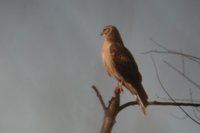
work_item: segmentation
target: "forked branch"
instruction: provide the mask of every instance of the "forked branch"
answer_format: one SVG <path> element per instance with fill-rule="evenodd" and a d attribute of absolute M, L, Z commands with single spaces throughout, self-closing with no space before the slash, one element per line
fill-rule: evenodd
<path fill-rule="evenodd" d="M 115 96 L 110 99 L 108 106 L 106 106 L 100 93 L 97 88 L 93 85 L 92 87 L 96 93 L 99 100 L 103 108 L 104 112 L 104 116 L 103 123 L 101 129 L 101 133 L 111 133 L 113 127 L 116 121 L 115 121 L 117 116 L 119 112 L 130 106 L 139 105 L 137 101 L 134 101 L 128 102 L 122 105 L 120 105 L 120 94 L 115 92 Z M 148 104 L 148 106 L 179 106 L 177 107 L 183 106 L 200 107 L 200 103 L 196 103 L 182 102 L 165 102 L 153 101 L 149 101 Z"/>

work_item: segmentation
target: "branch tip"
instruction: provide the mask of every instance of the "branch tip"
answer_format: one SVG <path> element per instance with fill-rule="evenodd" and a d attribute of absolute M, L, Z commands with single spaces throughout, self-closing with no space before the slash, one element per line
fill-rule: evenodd
<path fill-rule="evenodd" d="M 105 103 L 101 95 L 96 86 L 92 85 L 93 90 L 96 92 L 97 97 L 98 97 L 100 102 L 102 106 L 104 111 L 107 109 L 105 108 L 107 108 Z"/>

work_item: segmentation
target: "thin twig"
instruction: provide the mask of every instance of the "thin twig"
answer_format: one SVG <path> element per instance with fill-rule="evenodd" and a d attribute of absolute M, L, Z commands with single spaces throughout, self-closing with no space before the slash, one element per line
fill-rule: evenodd
<path fill-rule="evenodd" d="M 200 58 L 198 58 L 198 57 L 187 54 L 181 53 L 182 52 L 172 51 L 168 51 L 170 50 L 164 51 L 158 50 L 154 49 L 156 50 L 150 50 L 146 52 L 142 52 L 141 54 L 145 54 L 154 53 L 166 54 L 170 54 L 181 55 L 181 56 L 186 57 L 193 58 L 197 60 L 200 60 Z"/>
<path fill-rule="evenodd" d="M 168 51 L 169 49 L 163 46 L 154 40 L 155 39 L 150 38 L 151 41 L 155 43 L 153 44 L 155 44 L 160 47 L 163 48 L 163 49 Z"/>
<path fill-rule="evenodd" d="M 146 52 L 141 53 L 144 54 L 155 53 L 164 54 L 171 54 L 180 55 L 189 59 L 199 64 L 200 64 L 200 58 L 192 55 L 186 54 L 184 53 L 171 50 L 170 50 L 167 48 L 163 46 L 151 38 L 150 39 L 153 43 L 154 41 L 154 45 L 155 44 L 165 50 L 166 51 L 159 51 L 155 49 L 156 50 L 150 50 Z"/>
<path fill-rule="evenodd" d="M 184 76 L 185 74 L 185 60 L 183 55 L 181 56 L 182 62 L 182 72 Z"/>
<path fill-rule="evenodd" d="M 180 101 L 178 102 L 182 101 L 181 102 L 187 101 L 185 102 L 191 102 L 191 99 L 182 99 L 174 98 L 175 101 Z M 165 100 L 170 100 L 172 99 L 161 97 L 156 94 L 155 96 L 160 99 Z M 197 103 L 200 102 L 200 101 L 196 100 L 194 100 L 192 101 Z"/>
<path fill-rule="evenodd" d="M 100 102 L 102 106 L 104 111 L 105 111 L 107 107 L 106 106 L 104 101 L 100 93 L 96 87 L 96 86 L 93 85 L 92 87 L 96 93 L 97 97 L 98 97 Z"/>
<path fill-rule="evenodd" d="M 200 120 L 199 116 L 197 114 L 195 109 L 197 108 L 192 107 L 192 112 L 193 110 L 194 115 L 196 118 L 196 119 Z M 191 102 L 193 103 L 194 102 L 193 99 L 193 94 L 191 88 L 189 89 L 190 93 Z"/>
<path fill-rule="evenodd" d="M 200 89 L 200 85 L 195 82 L 183 73 L 179 70 L 166 61 L 164 60 L 162 61 L 170 67 L 177 72 L 179 73 L 177 74 L 179 74 L 189 81 L 190 82 L 199 89 Z"/>
<path fill-rule="evenodd" d="M 165 88 L 162 83 L 160 79 L 157 67 L 154 59 L 153 56 L 151 56 L 153 64 L 154 64 L 155 69 L 157 78 L 161 87 L 171 100 L 175 103 L 177 102 L 171 97 L 171 96 Z M 190 119 L 199 125 L 200 125 L 200 122 L 199 122 L 192 117 L 180 106 L 178 106 Z"/>
<path fill-rule="evenodd" d="M 190 55 L 178 52 L 174 51 L 164 51 L 154 50 L 150 50 L 146 52 L 142 52 L 141 54 L 148 54 L 153 53 L 166 54 L 171 54 L 180 55 L 189 59 L 199 64 L 200 64 L 200 58 Z"/>
<path fill-rule="evenodd" d="M 153 42 L 158 46 L 164 49 L 165 50 L 167 50 L 160 53 L 167 53 L 174 54 L 181 55 L 190 59 L 192 58 L 193 59 L 200 60 L 200 58 L 192 55 L 186 54 L 184 53 L 171 50 L 163 46 L 151 38 L 149 39 Z M 152 50 L 152 52 L 153 52 L 153 51 Z M 156 52 L 156 51 L 155 50 L 155 52 Z M 159 51 L 158 50 L 158 52 L 159 52 Z"/>

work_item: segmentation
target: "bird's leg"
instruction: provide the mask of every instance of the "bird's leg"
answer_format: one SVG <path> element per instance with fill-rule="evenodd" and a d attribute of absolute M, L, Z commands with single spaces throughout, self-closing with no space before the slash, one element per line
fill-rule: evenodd
<path fill-rule="evenodd" d="M 121 92 L 123 92 L 123 81 L 119 81 L 118 84 L 117 91 L 120 95 Z"/>

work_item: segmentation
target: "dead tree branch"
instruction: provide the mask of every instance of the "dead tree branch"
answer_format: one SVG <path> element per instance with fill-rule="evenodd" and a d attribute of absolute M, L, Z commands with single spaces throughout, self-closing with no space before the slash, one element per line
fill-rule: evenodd
<path fill-rule="evenodd" d="M 200 60 L 200 58 L 187 54 L 181 53 L 182 52 L 172 51 L 168 51 L 170 50 L 165 51 L 161 51 L 154 49 L 156 50 L 150 50 L 146 52 L 141 53 L 144 54 L 154 53 L 165 54 L 171 54 L 180 55 L 184 57 L 186 57 L 190 59 L 193 58 L 191 59 L 195 59 L 195 61 L 198 60 Z"/>
<path fill-rule="evenodd" d="M 99 100 L 102 106 L 104 111 L 106 110 L 106 106 L 104 101 L 100 93 L 96 87 L 96 86 L 93 85 L 92 87 L 96 93 L 98 98 L 99 98 Z"/>
<path fill-rule="evenodd" d="M 189 99 L 182 99 L 174 98 L 175 101 L 180 101 L 184 102 L 182 101 L 187 102 L 191 102 L 192 101 L 193 102 L 200 103 L 200 101 L 199 100 L 195 100 L 191 99 L 193 100 Z M 170 101 L 169 100 L 171 101 L 171 99 L 163 97 L 161 97 L 156 94 L 155 96 L 159 99 L 167 101 L 166 100 Z"/>
<path fill-rule="evenodd" d="M 115 96 L 111 98 L 107 107 L 106 106 L 100 93 L 97 88 L 93 85 L 92 87 L 96 93 L 99 100 L 104 110 L 104 116 L 103 123 L 101 129 L 101 133 L 111 133 L 113 127 L 116 121 L 116 118 L 119 112 L 120 112 L 126 108 L 130 106 L 139 105 L 137 101 L 134 101 L 128 102 L 122 105 L 120 105 L 120 94 L 115 92 Z M 185 106 L 200 107 L 200 103 L 178 102 L 165 102 L 153 101 L 149 101 L 148 104 L 148 106 L 179 106 L 177 107 Z"/>
<path fill-rule="evenodd" d="M 104 110 L 104 117 L 102 126 L 101 131 L 100 133 L 111 133 L 113 127 L 115 123 L 116 116 L 117 116 L 120 104 L 120 97 L 119 93 L 115 92 L 115 96 L 111 98 L 111 100 L 109 102 L 108 106 L 106 107 L 105 103 L 104 103 L 101 95 L 97 88 L 93 85 L 92 87 L 96 93 L 98 98 L 99 98 L 99 100 Z"/>
<path fill-rule="evenodd" d="M 156 63 L 153 57 L 154 56 L 151 56 L 152 60 L 156 73 L 157 78 L 162 89 L 167 95 L 174 103 L 177 103 L 171 96 L 165 88 L 164 85 L 163 85 L 158 72 L 158 67 L 157 69 Z M 200 125 L 200 122 L 195 119 L 188 114 L 182 107 L 177 105 L 182 111 L 186 116 L 187 116 L 193 121 L 199 125 Z"/>
<path fill-rule="evenodd" d="M 158 46 L 163 49 L 164 49 L 164 51 L 160 51 L 155 49 L 147 51 L 148 52 L 144 52 L 141 54 L 148 54 L 155 53 L 162 54 L 166 54 L 179 55 L 195 62 L 199 64 L 200 64 L 200 58 L 189 54 L 186 54 L 184 53 L 171 50 L 163 46 L 151 38 L 150 39 L 151 41 Z"/>
<path fill-rule="evenodd" d="M 152 105 L 155 106 L 186 106 L 199 107 L 200 105 L 200 103 L 191 103 L 177 102 L 176 103 L 172 102 L 166 102 L 152 101 L 148 101 L 148 106 Z M 137 101 L 131 101 L 133 102 L 128 102 L 120 106 L 119 111 L 120 111 L 129 106 L 131 106 L 138 105 Z"/>

